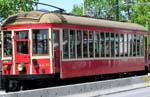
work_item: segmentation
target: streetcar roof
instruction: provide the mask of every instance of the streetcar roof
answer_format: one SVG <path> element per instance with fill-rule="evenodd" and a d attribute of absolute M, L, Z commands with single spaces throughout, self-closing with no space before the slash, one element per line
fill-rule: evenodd
<path fill-rule="evenodd" d="M 135 30 L 146 31 L 148 30 L 144 27 L 138 24 L 133 23 L 121 22 L 107 20 L 101 19 L 92 18 L 88 17 L 82 17 L 70 15 L 55 13 L 51 13 L 36 11 L 32 11 L 30 12 L 24 12 L 18 13 L 9 17 L 4 21 L 2 25 L 3 27 L 8 25 L 12 25 L 27 24 L 45 23 L 54 23 L 61 24 L 59 23 L 68 24 L 84 25 L 91 26 L 104 27 L 109 28 L 126 29 L 131 30 Z"/>

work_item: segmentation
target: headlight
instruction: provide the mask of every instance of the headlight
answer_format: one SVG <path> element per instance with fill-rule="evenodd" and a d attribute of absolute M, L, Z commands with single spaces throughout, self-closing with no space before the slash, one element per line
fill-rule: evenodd
<path fill-rule="evenodd" d="M 23 71 L 24 67 L 24 64 L 20 63 L 19 65 L 18 63 L 18 71 L 21 71 L 19 72 Z"/>

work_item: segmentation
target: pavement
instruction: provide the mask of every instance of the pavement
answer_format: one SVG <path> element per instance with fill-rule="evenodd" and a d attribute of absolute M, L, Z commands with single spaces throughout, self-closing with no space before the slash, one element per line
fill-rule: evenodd
<path fill-rule="evenodd" d="M 98 95 L 94 97 L 150 97 L 150 87 L 145 87 L 147 88 L 141 88 L 128 91 L 120 92 L 111 94 L 103 95 Z"/>
<path fill-rule="evenodd" d="M 0 95 L 5 94 L 7 93 L 3 90 L 0 90 Z"/>

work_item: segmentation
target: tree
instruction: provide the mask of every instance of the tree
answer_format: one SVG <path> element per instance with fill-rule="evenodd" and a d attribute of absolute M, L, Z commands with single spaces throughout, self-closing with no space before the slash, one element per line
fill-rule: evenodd
<path fill-rule="evenodd" d="M 116 8 L 116 4 L 115 0 L 85 0 L 85 11 L 87 12 L 84 12 L 90 15 L 93 15 L 94 17 L 103 18 L 110 18 L 115 17 L 115 13 L 116 9 L 114 8 Z"/>
<path fill-rule="evenodd" d="M 150 1 L 150 0 L 137 0 L 137 4 L 133 6 L 132 7 L 133 12 L 132 13 L 130 18 L 129 19 L 130 23 L 131 22 L 137 23 L 143 25 L 149 29 L 150 32 L 150 25 L 149 27 L 150 23 L 150 18 L 149 20 L 150 16 L 150 5 L 146 2 L 149 1 Z"/>
<path fill-rule="evenodd" d="M 99 18 L 112 18 L 112 20 L 115 20 L 116 16 L 116 10 L 118 5 L 119 7 L 119 20 L 122 21 L 126 21 L 140 24 L 146 27 L 147 25 L 149 30 L 150 30 L 150 18 L 149 20 L 150 16 L 150 0 L 118 0 L 119 2 L 117 6 L 116 1 L 117 0 L 84 0 L 84 4 L 85 14 L 91 16 L 93 16 Z M 73 10 L 77 10 L 72 12 L 74 13 L 72 14 L 81 13 L 79 14 L 82 15 L 83 11 L 82 13 L 82 8 L 80 5 L 79 8 L 76 4 L 76 6 L 74 6 Z"/>
<path fill-rule="evenodd" d="M 32 2 L 39 1 L 37 0 L 0 0 L 0 7 L 1 5 L 0 12 L 0 18 L 4 19 L 5 18 L 12 14 L 14 14 L 18 11 L 20 10 L 25 11 L 30 11 L 34 9 L 32 8 L 36 5 Z"/>
<path fill-rule="evenodd" d="M 111 18 L 115 19 L 116 15 L 115 12 L 116 14 L 116 1 L 114 0 L 84 0 L 84 11 L 85 15 L 91 16 L 99 18 Z M 82 10 L 80 5 L 80 9 L 76 7 L 77 5 L 73 7 L 73 11 L 74 10 L 81 10 L 77 12 L 80 12 L 80 14 L 84 12 L 82 12 L 83 8 Z M 74 11 L 71 13 L 76 14 L 77 11 L 76 12 Z M 122 0 L 118 0 L 120 1 Z"/>
<path fill-rule="evenodd" d="M 83 6 L 81 5 L 73 5 L 73 8 L 72 12 L 74 15 L 78 15 L 79 16 L 83 15 Z"/>

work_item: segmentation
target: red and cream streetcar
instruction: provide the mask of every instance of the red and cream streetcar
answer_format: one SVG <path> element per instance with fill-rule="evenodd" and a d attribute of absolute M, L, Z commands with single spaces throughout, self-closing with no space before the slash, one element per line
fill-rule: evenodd
<path fill-rule="evenodd" d="M 29 12 L 24 12 L 18 13 L 9 17 L 3 22 L 2 29 L 2 75 L 5 80 L 5 84 L 7 91 L 12 90 L 13 82 L 17 82 L 16 88 L 19 88 L 29 81 L 41 80 L 45 80 L 49 81 L 57 77 L 61 79 L 82 77 L 99 75 L 112 74 L 135 73 L 139 72 L 143 73 L 147 73 L 147 30 L 142 26 L 137 24 L 105 20 L 87 17 L 81 17 L 64 14 L 43 12 L 37 11 L 33 11 Z"/>

